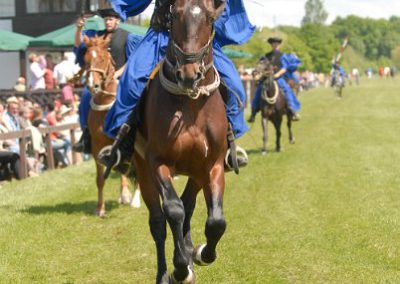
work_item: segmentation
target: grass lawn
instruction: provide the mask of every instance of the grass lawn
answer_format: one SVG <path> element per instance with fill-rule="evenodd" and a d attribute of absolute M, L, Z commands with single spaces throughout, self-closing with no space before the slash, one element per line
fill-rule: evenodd
<path fill-rule="evenodd" d="M 219 245 L 217 261 L 211 267 L 195 267 L 198 283 L 400 283 L 400 104 L 400 81 L 363 81 L 361 87 L 349 86 L 344 91 L 344 99 L 336 100 L 331 89 L 321 88 L 302 93 L 302 121 L 294 123 L 295 145 L 288 144 L 286 125 L 283 129 L 283 153 L 273 153 L 274 130 L 270 130 L 269 155 L 261 156 L 260 151 L 262 143 L 259 117 L 249 133 L 238 143 L 250 151 L 250 164 L 237 176 L 231 173 L 227 175 L 227 187 L 224 203 L 228 228 Z M 118 179 L 115 175 L 108 183 L 106 192 L 108 215 L 104 220 L 93 216 L 96 200 L 93 161 L 78 166 L 46 173 L 37 178 L 4 184 L 0 191 L 0 283 L 154 283 L 156 268 L 155 247 L 148 228 L 148 213 L 146 208 L 134 209 L 118 205 Z M 192 223 L 194 244 L 204 242 L 205 206 L 203 198 L 200 194 Z M 172 237 L 170 232 L 167 241 L 167 253 L 170 271 L 172 268 Z M 176 183 L 180 192 L 185 180 L 182 176 Z"/>

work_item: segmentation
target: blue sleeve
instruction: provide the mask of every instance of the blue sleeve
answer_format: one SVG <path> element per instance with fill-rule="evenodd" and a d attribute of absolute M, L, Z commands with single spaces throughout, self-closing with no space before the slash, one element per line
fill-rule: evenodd
<path fill-rule="evenodd" d="M 114 10 L 118 13 L 123 21 L 125 21 L 128 17 L 133 16 L 139 15 L 141 13 L 151 4 L 152 0 L 108 0 L 112 6 Z"/>
<path fill-rule="evenodd" d="M 129 58 L 130 56 L 136 48 L 139 43 L 140 43 L 143 38 L 143 36 L 142 36 L 131 34 L 130 33 L 127 39 L 126 46 L 126 57 Z"/>
<path fill-rule="evenodd" d="M 281 63 L 284 69 L 285 69 L 292 73 L 296 71 L 298 67 L 301 63 L 301 61 L 298 57 L 293 54 L 283 54 L 281 58 Z"/>
<path fill-rule="evenodd" d="M 249 21 L 244 5 L 243 0 L 225 0 L 226 4 L 225 9 L 221 16 L 217 20 L 214 25 L 215 31 L 215 40 L 220 47 L 233 44 L 236 45 L 240 45 L 246 43 L 250 39 L 254 32 L 255 28 Z"/>

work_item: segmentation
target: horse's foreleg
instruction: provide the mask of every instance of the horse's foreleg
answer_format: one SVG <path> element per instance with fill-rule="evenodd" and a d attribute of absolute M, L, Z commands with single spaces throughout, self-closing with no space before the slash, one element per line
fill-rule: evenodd
<path fill-rule="evenodd" d="M 140 195 L 140 187 L 135 177 L 132 183 L 133 183 L 134 192 L 133 197 L 134 198 L 132 198 L 130 206 L 134 208 L 140 208 L 141 206 Z"/>
<path fill-rule="evenodd" d="M 267 150 L 268 132 L 268 118 L 264 117 L 263 116 L 261 122 L 262 120 L 263 137 L 263 144 L 262 153 L 263 155 L 267 154 Z"/>
<path fill-rule="evenodd" d="M 121 184 L 119 202 L 121 204 L 130 204 L 132 197 L 132 195 L 129 189 L 129 182 L 128 178 L 124 175 L 121 175 Z"/>
<path fill-rule="evenodd" d="M 96 164 L 96 183 L 98 191 L 98 200 L 95 214 L 98 216 L 103 217 L 105 216 L 105 206 L 103 192 L 105 182 L 103 174 L 103 166 L 97 163 Z"/>
<path fill-rule="evenodd" d="M 223 198 L 225 183 L 223 165 L 214 167 L 211 171 L 209 182 L 203 189 L 208 211 L 208 217 L 206 222 L 205 233 L 207 239 L 207 243 L 196 248 L 193 254 L 195 263 L 201 265 L 208 265 L 215 261 L 216 257 L 216 246 L 224 233 L 226 228 L 226 222 L 223 213 Z"/>
<path fill-rule="evenodd" d="M 280 142 L 281 136 L 281 131 L 282 117 L 278 117 L 274 122 L 274 124 L 276 131 L 276 151 L 279 152 L 281 151 L 281 146 Z"/>
<path fill-rule="evenodd" d="M 147 169 L 147 165 L 145 165 L 143 159 L 141 162 L 137 163 L 138 167 L 137 166 L 138 175 L 140 178 L 139 182 L 140 186 L 143 190 L 142 195 L 144 201 L 149 211 L 149 225 L 151 234 L 156 245 L 157 255 L 157 273 L 156 284 L 166 284 L 170 283 L 168 274 L 165 254 L 166 226 L 166 219 L 162 211 L 158 192 L 155 187 L 153 182 Z"/>
<path fill-rule="evenodd" d="M 172 175 L 169 168 L 165 165 L 159 165 L 156 170 L 155 180 L 162 198 L 163 203 L 162 208 L 173 235 L 174 243 L 174 258 L 173 256 L 174 271 L 171 275 L 172 282 L 177 282 L 194 283 L 194 275 L 191 269 L 188 267 L 189 263 L 189 259 L 186 254 L 183 235 L 183 225 L 185 214 L 183 203 L 177 194 L 172 183 Z"/>
<path fill-rule="evenodd" d="M 292 132 L 292 116 L 291 114 L 287 114 L 287 124 L 289 136 L 289 141 L 292 145 L 293 144 L 295 143 L 295 139 Z"/>
<path fill-rule="evenodd" d="M 181 197 L 184 206 L 185 212 L 185 217 L 183 225 L 183 233 L 185 245 L 186 252 L 188 256 L 191 256 L 193 252 L 193 245 L 190 232 L 190 226 L 191 218 L 193 214 L 195 208 L 196 202 L 196 197 L 198 193 L 201 188 L 193 179 L 189 178 L 184 191 Z M 189 259 L 192 265 L 191 257 Z"/>

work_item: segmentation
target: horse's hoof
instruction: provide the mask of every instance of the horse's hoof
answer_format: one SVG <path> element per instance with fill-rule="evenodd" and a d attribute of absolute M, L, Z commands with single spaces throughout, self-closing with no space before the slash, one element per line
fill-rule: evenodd
<path fill-rule="evenodd" d="M 265 150 L 263 150 L 262 153 L 262 155 L 265 155 L 263 156 L 267 155 L 267 151 Z"/>
<path fill-rule="evenodd" d="M 136 190 L 130 204 L 131 207 L 136 208 L 140 208 L 141 206 L 140 194 L 140 190 Z"/>
<path fill-rule="evenodd" d="M 279 148 L 279 150 L 277 147 L 276 152 L 278 153 L 282 152 L 282 149 Z"/>
<path fill-rule="evenodd" d="M 123 192 L 120 196 L 118 200 L 119 203 L 122 204 L 130 204 L 132 199 L 132 195 L 130 191 L 126 189 L 127 190 L 120 190 Z"/>
<path fill-rule="evenodd" d="M 195 284 L 196 282 L 195 274 L 194 273 L 192 269 L 188 266 L 188 269 L 189 273 L 185 280 L 180 281 L 176 280 L 174 276 L 174 273 L 171 273 L 170 278 L 170 283 L 175 284 Z"/>
<path fill-rule="evenodd" d="M 207 244 L 203 244 L 198 246 L 193 250 L 193 252 L 192 257 L 193 261 L 196 265 L 203 266 L 207 266 L 211 264 L 203 261 L 201 256 L 202 252 L 204 249 L 206 245 Z"/>
<path fill-rule="evenodd" d="M 295 144 L 295 138 L 291 139 L 290 142 L 289 140 L 290 144 Z"/>
<path fill-rule="evenodd" d="M 103 209 L 99 210 L 96 210 L 95 213 L 96 216 L 103 218 L 106 216 L 106 211 Z"/>

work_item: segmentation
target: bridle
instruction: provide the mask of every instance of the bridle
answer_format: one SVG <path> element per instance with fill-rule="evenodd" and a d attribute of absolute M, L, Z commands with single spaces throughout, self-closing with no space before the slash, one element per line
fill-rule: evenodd
<path fill-rule="evenodd" d="M 99 73 L 101 77 L 102 82 L 99 88 L 94 89 L 96 95 L 100 94 L 106 96 L 111 96 L 114 98 L 111 103 L 104 105 L 95 103 L 93 95 L 91 99 L 90 104 L 91 108 L 95 111 L 107 111 L 111 108 L 114 103 L 116 95 L 116 92 L 111 92 L 104 89 L 104 87 L 114 80 L 110 75 L 112 74 L 111 70 L 114 68 L 114 64 L 113 60 L 111 56 L 108 51 L 108 58 L 106 67 L 103 69 L 95 67 L 91 64 L 86 71 L 87 75 L 87 80 L 92 80 L 91 74 L 95 73 Z"/>
<path fill-rule="evenodd" d="M 172 36 L 172 29 L 170 29 L 170 40 L 172 48 L 172 56 L 174 56 L 175 64 L 167 57 L 165 59 L 161 64 L 161 66 L 159 74 L 161 83 L 166 90 L 171 93 L 177 95 L 185 95 L 192 99 L 197 99 L 202 95 L 208 96 L 220 86 L 220 76 L 214 65 L 213 60 L 206 65 L 205 60 L 212 48 L 212 44 L 214 37 L 214 32 L 213 30 L 206 44 L 197 52 L 185 52 L 175 41 Z M 201 75 L 199 79 L 195 83 L 192 89 L 185 89 L 175 82 L 168 79 L 164 72 L 164 63 L 166 63 L 167 67 L 172 74 L 177 74 L 178 69 L 185 64 L 199 64 L 199 68 Z M 212 68 L 215 74 L 214 82 L 205 86 L 197 86 L 205 78 L 207 73 Z M 173 11 L 173 7 L 171 4 L 171 14 Z"/>
<path fill-rule="evenodd" d="M 264 69 L 260 71 L 261 67 L 258 66 L 257 69 L 261 74 L 261 77 L 260 82 L 263 83 L 262 90 L 262 99 L 266 101 L 268 104 L 272 105 L 276 103 L 279 95 L 280 90 L 278 85 L 276 81 L 273 79 L 274 73 L 274 72 L 272 67 L 268 68 L 264 68 Z M 273 97 L 269 97 L 267 88 L 270 86 L 271 82 L 272 81 L 274 88 L 274 93 Z"/>

